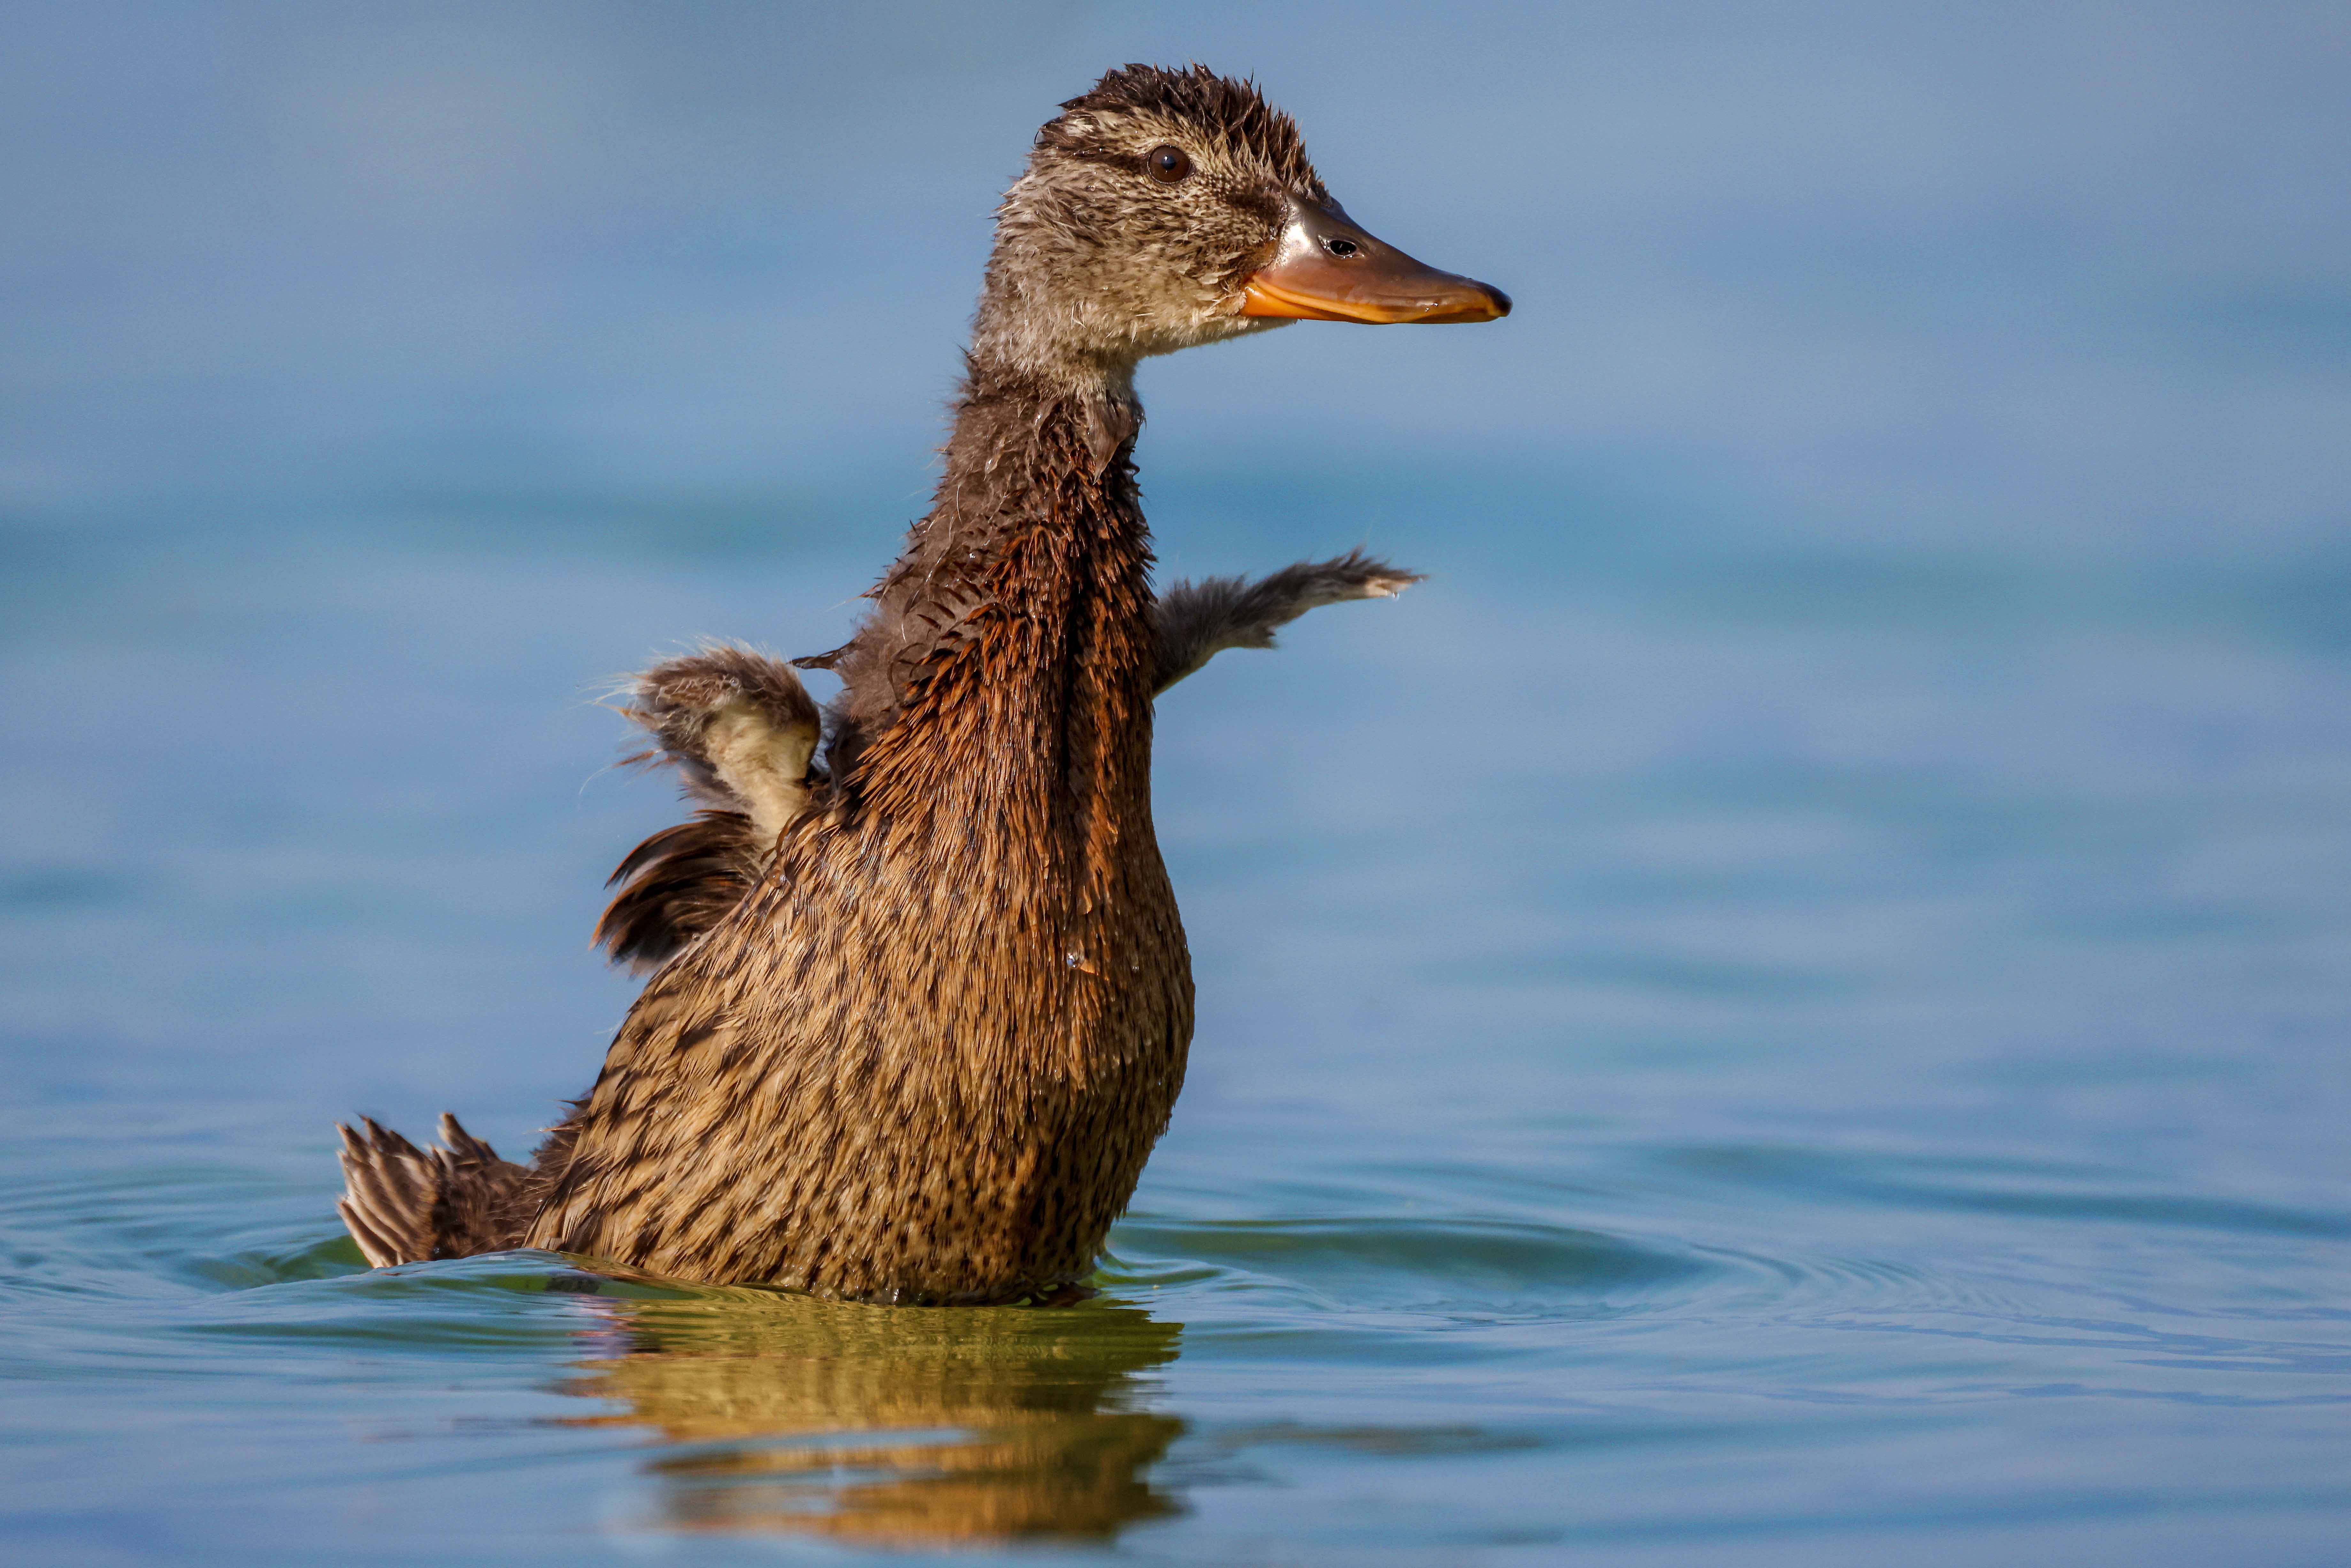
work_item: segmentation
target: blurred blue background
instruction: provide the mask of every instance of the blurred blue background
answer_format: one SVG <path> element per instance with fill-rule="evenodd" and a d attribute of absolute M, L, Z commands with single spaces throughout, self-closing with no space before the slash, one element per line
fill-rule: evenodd
<path fill-rule="evenodd" d="M 1291 333 L 1154 368 L 1155 470 L 1368 455 L 1604 469 L 1647 497 L 1707 490 L 1787 538 L 2108 559 L 2281 557 L 2325 544 L 2347 492 L 2345 23 L 2339 5 L 1282 7 L 963 6 L 220 5 L 12 6 L 5 97 L 9 505 L 38 517 L 84 517 L 153 499 L 228 498 L 240 512 L 296 497 L 581 490 L 698 498 L 903 480 L 935 425 L 999 192 L 1039 119 L 1114 61 L 1198 58 L 1260 79 L 1301 120 L 1333 189 L 1398 240 L 1517 284 L 1527 308 L 1498 333 Z"/>
<path fill-rule="evenodd" d="M 1145 1422 L 1134 1506 L 1063 1532 L 1155 1560 L 1445 1560 L 2332 1562 L 2343 1531 L 2351 853 L 2351 12 L 2339 5 L 748 6 L 96 4 L 0 5 L 0 678 L 17 737 L 0 756 L 0 1032 L 17 1476 L 2 1538 L 47 1562 L 168 1559 L 576 1555 L 581 1530 L 788 1530 L 859 1505 L 837 1475 L 730 1515 L 633 1445 L 717 1429 L 655 1416 L 568 1446 L 573 1358 L 625 1367 L 536 1267 L 439 1277 L 436 1318 L 335 1239 L 330 1120 L 364 1110 L 419 1134 L 446 1107 L 514 1153 L 586 1082 L 632 989 L 586 949 L 606 870 L 677 810 L 662 785 L 611 770 L 623 727 L 593 701 L 616 675 L 705 635 L 803 653 L 836 644 L 925 496 L 997 197 L 1051 108 L 1120 61 L 1209 62 L 1295 113 L 1330 186 L 1374 233 L 1516 298 L 1496 327 L 1385 331 L 1313 324 L 1147 365 L 1142 474 L 1167 575 L 1259 570 L 1363 543 L 1433 576 L 1401 601 L 1322 612 L 1270 654 L 1230 654 L 1161 704 L 1157 808 L 1202 992 L 1191 1085 L 1077 1343 L 1112 1368 L 1079 1415 Z M 852 1401 L 823 1429 L 892 1426 Z M 398 1458 L 351 1444 L 396 1419 Z M 153 1473 L 131 1502 L 91 1476 Z"/>

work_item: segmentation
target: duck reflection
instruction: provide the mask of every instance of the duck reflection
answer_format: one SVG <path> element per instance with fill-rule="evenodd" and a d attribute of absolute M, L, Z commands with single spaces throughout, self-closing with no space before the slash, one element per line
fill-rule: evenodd
<path fill-rule="evenodd" d="M 680 1301 L 590 1299 L 609 1323 L 593 1334 L 602 1350 L 564 1390 L 627 1406 L 579 1425 L 652 1425 L 676 1445 L 646 1467 L 659 1483 L 658 1526 L 700 1531 L 789 1531 L 875 1544 L 929 1544 L 1044 1536 L 1106 1539 L 1132 1522 L 1177 1512 L 1179 1504 L 1144 1477 L 1184 1427 L 1181 1420 L 1136 1408 L 1146 1387 L 1139 1374 L 1175 1359 L 1181 1329 L 1134 1309 L 1098 1301 L 1071 1310 L 874 1308 L 747 1291 Z"/>

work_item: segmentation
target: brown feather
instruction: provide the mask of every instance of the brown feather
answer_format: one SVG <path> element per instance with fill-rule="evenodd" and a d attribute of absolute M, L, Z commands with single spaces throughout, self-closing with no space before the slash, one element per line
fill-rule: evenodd
<path fill-rule="evenodd" d="M 633 678 L 625 715 L 647 731 L 659 749 L 631 760 L 657 760 L 676 768 L 687 792 L 709 807 L 760 818 L 768 795 L 803 785 L 820 732 L 820 714 L 790 665 L 743 647 L 721 643 L 658 664 Z"/>
<path fill-rule="evenodd" d="M 448 1124 L 430 1156 L 371 1124 L 345 1137 L 346 1219 L 374 1262 L 525 1243 L 688 1280 L 767 1283 L 876 1301 L 972 1302 L 1061 1296 L 1088 1273 L 1170 1114 L 1184 1076 L 1194 1009 L 1186 939 L 1152 826 L 1152 696 L 1222 646 L 1266 645 L 1273 628 L 1316 603 L 1391 591 L 1412 578 L 1357 555 L 1290 569 L 1259 584 L 1182 585 L 1156 610 L 1131 451 L 1143 417 L 1131 378 L 1140 358 L 1268 328 L 1240 312 L 1239 282 L 1277 251 L 1286 203 L 1326 198 L 1290 123 L 1244 82 L 1134 66 L 1110 74 L 1043 129 L 1002 207 L 939 489 L 848 645 L 801 664 L 835 670 L 843 688 L 824 716 L 825 770 L 808 771 L 818 722 L 789 668 L 739 649 L 711 649 L 640 676 L 630 711 L 709 810 L 644 841 L 623 861 L 598 937 L 620 962 L 661 964 L 620 1030 L 596 1082 L 523 1172 Z M 1173 186 L 1149 177 L 1145 153 L 1171 140 L 1185 147 L 1195 172 Z"/>
<path fill-rule="evenodd" d="M 502 1249 L 517 1246 L 540 1197 L 530 1168 L 499 1159 L 489 1145 L 470 1135 L 450 1114 L 440 1118 L 441 1147 L 425 1152 L 397 1133 L 362 1117 L 363 1134 L 339 1125 L 346 1194 L 337 1207 L 370 1264 L 379 1267 Z"/>
<path fill-rule="evenodd" d="M 653 834 L 624 857 L 607 883 L 623 884 L 599 921 L 593 938 L 613 962 L 643 972 L 659 967 L 728 914 L 757 883 L 767 857 L 745 813 L 705 810 L 691 820 Z"/>
<path fill-rule="evenodd" d="M 529 1241 L 685 1278 L 761 1281 L 881 1301 L 998 1300 L 1049 1291 L 1084 1275 L 1173 1106 L 1190 1030 L 1191 993 L 1181 929 L 1148 820 L 1149 701 L 1155 660 L 1146 577 L 1150 554 L 1125 461 L 1094 474 L 1084 410 L 1040 385 L 977 384 L 966 406 L 990 441 L 954 444 L 943 492 L 967 497 L 994 486 L 991 547 L 945 556 L 923 585 L 903 565 L 883 586 L 883 609 L 841 664 L 855 703 L 869 685 L 891 687 L 852 776 L 858 805 L 843 817 L 806 817 L 785 832 L 768 880 L 649 984 L 582 1110 Z M 992 455 L 995 473 L 977 485 L 970 469 Z"/>
<path fill-rule="evenodd" d="M 767 856 L 741 812 L 703 811 L 693 820 L 653 834 L 630 852 L 607 883 L 627 883 L 605 912 L 593 936 L 613 961 L 641 971 L 657 967 L 732 910 L 758 882 Z M 1155 644 L 1155 696 L 1203 666 L 1216 653 L 1233 648 L 1273 648 L 1276 630 L 1317 607 L 1354 600 L 1393 596 L 1425 577 L 1369 557 L 1359 549 L 1332 559 L 1294 564 L 1257 580 L 1238 577 L 1177 582 L 1152 601 Z M 803 667 L 830 668 L 845 649 L 793 662 Z"/>
<path fill-rule="evenodd" d="M 1202 667 L 1217 652 L 1235 648 L 1270 649 L 1276 645 L 1275 630 L 1317 607 L 1354 600 L 1394 596 L 1425 577 L 1369 557 L 1359 549 L 1344 556 L 1320 562 L 1299 562 L 1255 581 L 1238 577 L 1205 579 L 1199 582 L 1178 581 L 1161 596 L 1153 608 L 1157 653 L 1155 695 Z"/>

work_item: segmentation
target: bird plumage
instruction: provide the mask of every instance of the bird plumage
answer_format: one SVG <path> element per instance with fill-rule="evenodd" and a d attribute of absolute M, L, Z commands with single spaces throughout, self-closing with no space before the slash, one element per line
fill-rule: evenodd
<path fill-rule="evenodd" d="M 1496 291 L 1426 269 L 1362 235 L 1366 265 L 1332 285 L 1321 253 L 1292 265 L 1301 240 L 1348 225 L 1306 160 L 1294 126 L 1253 90 L 1207 71 L 1126 67 L 1062 106 L 1003 202 L 940 486 L 850 643 L 793 664 L 833 671 L 842 690 L 820 713 L 789 664 L 726 644 L 662 663 L 632 683 L 625 710 L 701 810 L 630 852 L 597 935 L 614 960 L 653 970 L 591 1087 L 526 1167 L 504 1161 L 444 1116 L 441 1148 L 424 1151 L 371 1122 L 344 1132 L 345 1221 L 376 1264 L 529 1244 L 689 1280 L 767 1283 L 879 1301 L 981 1302 L 1051 1295 L 1084 1278 L 1167 1121 L 1185 1074 L 1194 998 L 1183 929 L 1152 828 L 1150 774 L 1153 699 L 1225 647 L 1271 647 L 1276 628 L 1319 604 L 1394 594 L 1420 578 L 1355 552 L 1257 580 L 1211 579 L 1156 594 L 1131 453 L 1143 419 L 1132 376 L 1139 358 L 1320 314 L 1367 320 L 1489 319 L 1509 308 Z"/>

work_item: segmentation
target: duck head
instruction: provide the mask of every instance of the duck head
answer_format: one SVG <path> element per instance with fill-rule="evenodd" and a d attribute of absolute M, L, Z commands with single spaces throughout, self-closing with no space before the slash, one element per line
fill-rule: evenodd
<path fill-rule="evenodd" d="M 973 355 L 1050 377 L 1124 382 L 1139 359 L 1308 319 L 1373 323 L 1487 321 L 1508 314 L 1510 301 L 1494 287 L 1431 268 L 1365 232 L 1333 199 L 1307 158 L 1294 121 L 1265 102 L 1251 85 L 1218 77 L 1202 66 L 1181 71 L 1132 64 L 1109 74 L 1040 130 L 1024 172 L 1005 196 L 974 336 Z"/>

